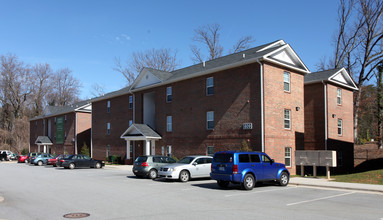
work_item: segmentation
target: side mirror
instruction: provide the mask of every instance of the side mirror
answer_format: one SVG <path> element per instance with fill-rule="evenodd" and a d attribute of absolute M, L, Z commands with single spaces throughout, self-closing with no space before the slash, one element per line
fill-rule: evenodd
<path fill-rule="evenodd" d="M 274 159 L 271 159 L 271 164 L 275 163 Z"/>
<path fill-rule="evenodd" d="M 194 162 L 193 165 L 195 166 L 199 163 L 196 162 Z"/>

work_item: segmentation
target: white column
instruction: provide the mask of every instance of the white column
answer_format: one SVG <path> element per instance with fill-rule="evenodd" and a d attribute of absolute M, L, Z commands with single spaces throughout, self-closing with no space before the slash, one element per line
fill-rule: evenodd
<path fill-rule="evenodd" d="M 43 153 L 47 153 L 47 146 L 45 144 L 44 147 Z"/>
<path fill-rule="evenodd" d="M 144 155 L 150 155 L 150 140 L 145 140 L 145 148 Z"/>
<path fill-rule="evenodd" d="M 155 140 L 151 140 L 151 155 L 155 155 Z"/>
<path fill-rule="evenodd" d="M 126 149 L 127 155 L 126 159 L 130 159 L 130 140 L 126 140 L 127 144 Z"/>
<path fill-rule="evenodd" d="M 38 145 L 38 151 L 36 152 L 40 152 L 40 146 L 42 145 Z"/>

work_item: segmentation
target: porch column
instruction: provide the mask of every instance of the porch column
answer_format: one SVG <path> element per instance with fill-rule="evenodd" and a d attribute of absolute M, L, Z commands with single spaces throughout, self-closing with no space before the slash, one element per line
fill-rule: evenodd
<path fill-rule="evenodd" d="M 40 152 L 40 146 L 42 145 L 38 145 L 38 151 L 36 152 Z"/>
<path fill-rule="evenodd" d="M 152 141 L 148 140 L 145 140 L 145 150 L 144 155 L 150 155 L 150 142 Z"/>
<path fill-rule="evenodd" d="M 130 159 L 130 140 L 126 140 L 127 144 L 126 149 L 127 154 L 126 159 Z"/>
<path fill-rule="evenodd" d="M 44 144 L 43 153 L 47 153 L 47 146 L 45 145 Z"/>
<path fill-rule="evenodd" d="M 155 155 L 155 140 L 151 140 L 151 155 Z"/>

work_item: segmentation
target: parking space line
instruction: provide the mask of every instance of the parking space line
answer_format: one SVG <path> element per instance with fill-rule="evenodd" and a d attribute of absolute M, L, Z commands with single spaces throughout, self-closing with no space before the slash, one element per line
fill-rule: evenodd
<path fill-rule="evenodd" d="M 313 202 L 323 200 L 339 197 L 348 195 L 356 193 L 357 192 L 347 192 L 349 193 L 345 193 L 337 195 L 331 196 L 320 198 L 309 200 L 307 200 L 299 202 L 287 204 L 286 206 L 291 206 L 300 204 Z"/>
<path fill-rule="evenodd" d="M 231 197 L 236 196 L 247 195 L 254 194 L 263 193 L 277 191 L 287 190 L 290 189 L 297 188 L 296 186 L 294 187 L 288 187 L 280 189 L 267 190 L 259 191 L 251 192 L 247 192 L 232 194 L 225 195 L 225 197 Z"/>

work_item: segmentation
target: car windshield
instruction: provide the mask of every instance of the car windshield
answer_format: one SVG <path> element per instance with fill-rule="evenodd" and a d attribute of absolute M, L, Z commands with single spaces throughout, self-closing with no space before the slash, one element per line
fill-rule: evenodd
<path fill-rule="evenodd" d="M 178 163 L 189 164 L 196 158 L 194 157 L 186 157 L 184 158 L 179 161 L 178 162 Z"/>
<path fill-rule="evenodd" d="M 147 161 L 147 157 L 145 156 L 140 156 L 134 161 L 139 162 L 146 162 Z"/>
<path fill-rule="evenodd" d="M 215 154 L 214 159 L 213 157 L 213 162 L 224 163 L 228 163 L 232 162 L 233 154 L 224 154 L 218 153 L 220 154 Z"/>

